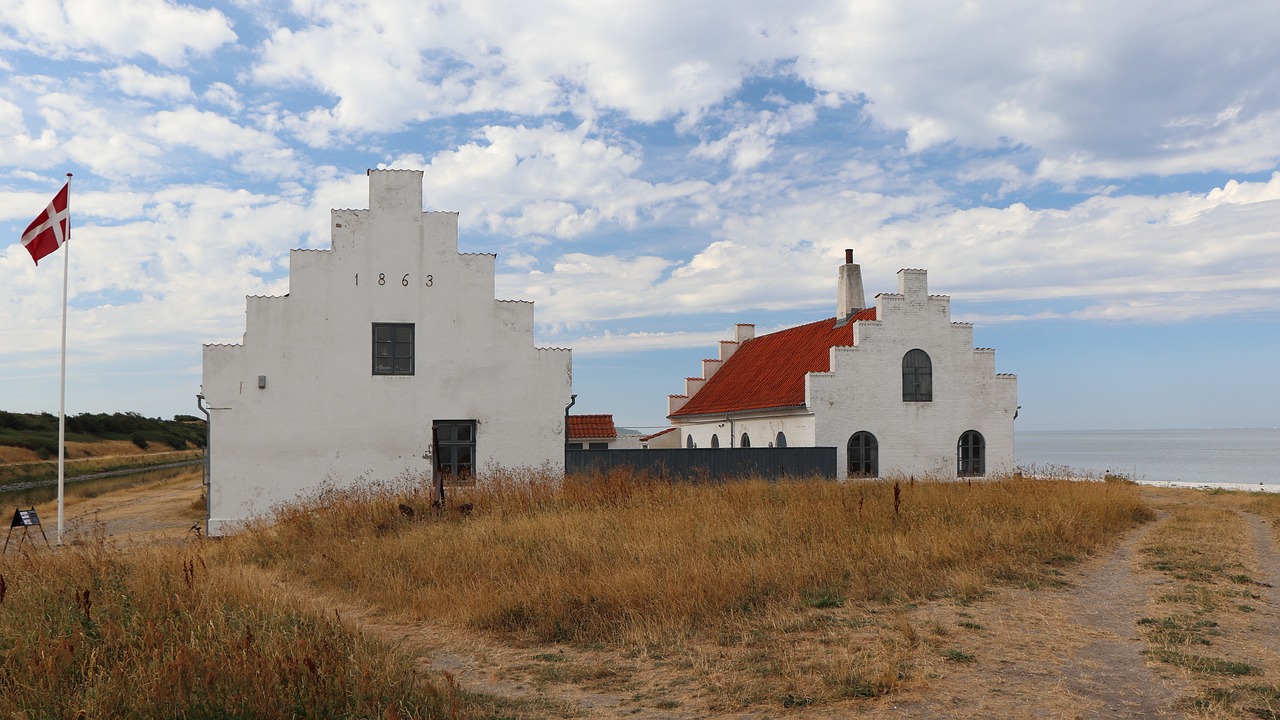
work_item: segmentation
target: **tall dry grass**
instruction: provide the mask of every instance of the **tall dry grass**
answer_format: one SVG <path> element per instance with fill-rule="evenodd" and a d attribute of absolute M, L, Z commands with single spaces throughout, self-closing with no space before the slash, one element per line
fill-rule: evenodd
<path fill-rule="evenodd" d="M 415 678 L 410 659 L 361 638 L 336 617 L 321 617 L 293 606 L 247 568 L 219 567 L 207 561 L 199 546 L 172 546 L 123 552 L 98 541 L 78 547 L 8 556 L 0 560 L 0 701 L 1 715 L 36 718 L 142 718 L 453 717 L 459 702 L 454 688 L 425 685 Z"/>
<path fill-rule="evenodd" d="M 1120 532 L 1152 517 L 1134 487 L 1125 484 L 1016 479 L 974 483 L 902 482 L 897 513 L 892 483 L 746 482 L 717 485 L 672 484 L 624 471 L 560 480 L 544 475 L 496 476 L 451 501 L 472 505 L 472 513 L 433 515 L 423 492 L 375 488 L 322 492 L 225 545 L 231 555 L 385 607 L 476 629 L 547 641 L 647 643 L 720 630 L 738 620 L 781 607 L 817 607 L 857 600 L 917 599 L 943 595 L 972 597 L 1000 582 L 1034 584 L 1053 578 L 1053 565 L 1086 555 Z"/>

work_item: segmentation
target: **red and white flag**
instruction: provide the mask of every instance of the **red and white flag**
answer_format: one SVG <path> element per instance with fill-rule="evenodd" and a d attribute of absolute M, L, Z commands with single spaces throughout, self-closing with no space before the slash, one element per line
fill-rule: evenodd
<path fill-rule="evenodd" d="M 67 183 L 54 197 L 46 209 L 32 221 L 23 234 L 21 240 L 37 265 L 39 260 L 57 250 L 67 239 L 70 229 L 69 200 L 69 183 Z"/>

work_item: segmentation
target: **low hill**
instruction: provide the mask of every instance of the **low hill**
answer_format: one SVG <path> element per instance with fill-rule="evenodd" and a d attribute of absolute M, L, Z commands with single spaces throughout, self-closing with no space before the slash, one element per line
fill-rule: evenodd
<path fill-rule="evenodd" d="M 206 424 L 203 419 L 182 415 L 169 420 L 148 418 L 136 413 L 84 414 L 67 417 L 66 423 L 66 474 L 68 478 L 83 477 L 133 468 L 141 468 L 197 460 L 205 444 Z M 26 486 L 57 479 L 58 435 L 58 417 L 49 413 L 27 414 L 0 411 L 0 487 Z"/>
<path fill-rule="evenodd" d="M 171 420 L 146 418 L 137 413 L 86 413 L 66 417 L 66 441 L 81 444 L 123 440 L 132 442 L 140 450 L 147 450 L 153 444 L 165 445 L 174 450 L 199 449 L 205 445 L 205 421 L 192 416 L 180 415 Z M 0 447 L 22 448 L 34 452 L 40 460 L 56 458 L 58 447 L 58 416 L 49 413 L 27 414 L 0 411 Z M 0 457 L 13 462 L 19 458 L 6 458 L 0 450 Z"/>

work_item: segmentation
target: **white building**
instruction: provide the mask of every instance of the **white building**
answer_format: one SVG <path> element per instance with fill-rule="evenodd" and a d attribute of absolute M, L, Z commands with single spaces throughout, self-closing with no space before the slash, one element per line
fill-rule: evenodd
<path fill-rule="evenodd" d="M 1011 472 L 1014 466 L 1014 420 L 1017 409 L 1016 375 L 995 373 L 994 349 L 974 348 L 971 324 L 950 322 L 950 297 L 928 294 L 925 270 L 900 269 L 897 293 L 877 295 L 878 307 L 865 308 L 860 267 L 852 262 L 852 251 L 846 251 L 846 262 L 840 269 L 836 317 L 755 337 L 753 325 L 738 325 L 735 339 L 720 342 L 718 358 L 702 361 L 702 376 L 687 378 L 685 393 L 669 397 L 669 418 L 680 430 L 685 447 L 837 447 L 837 476 L 913 475 L 919 477 L 983 476 Z"/>
<path fill-rule="evenodd" d="M 457 213 L 422 212 L 422 172 L 377 170 L 369 172 L 370 196 L 368 210 L 334 210 L 331 250 L 293 250 L 290 255 L 290 293 L 281 297 L 248 297 L 246 330 L 241 345 L 205 345 L 202 392 L 211 411 L 210 444 L 209 533 L 218 534 L 322 484 L 431 478 L 434 462 L 455 483 L 489 467 L 563 469 L 565 408 L 572 392 L 570 350 L 534 347 L 532 302 L 494 300 L 495 255 L 457 253 Z"/>

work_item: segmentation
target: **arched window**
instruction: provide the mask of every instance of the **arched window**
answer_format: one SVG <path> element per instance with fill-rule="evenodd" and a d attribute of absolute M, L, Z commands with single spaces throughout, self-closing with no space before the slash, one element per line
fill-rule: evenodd
<path fill-rule="evenodd" d="M 932 402 L 932 368 L 931 361 L 927 353 L 920 349 L 911 349 L 904 357 L 902 363 L 903 391 L 903 402 Z"/>
<path fill-rule="evenodd" d="M 775 442 L 775 447 L 782 448 L 787 448 L 787 441 L 786 437 L 784 433 L 780 431 L 777 434 Z"/>
<path fill-rule="evenodd" d="M 859 431 L 850 438 L 847 448 L 848 462 L 848 474 L 852 477 L 878 477 L 878 443 L 874 435 L 865 431 Z"/>
<path fill-rule="evenodd" d="M 713 434 L 711 438 L 711 448 L 719 448 L 718 434 Z"/>
<path fill-rule="evenodd" d="M 983 476 L 985 472 L 985 441 L 982 435 L 973 429 L 961 434 L 957 448 L 957 475 L 962 476 Z"/>
<path fill-rule="evenodd" d="M 747 448 L 751 447 L 750 440 L 748 434 L 744 432 L 741 437 L 740 448 Z"/>
<path fill-rule="evenodd" d="M 686 443 L 686 449 L 695 449 L 696 445 L 692 436 L 687 436 Z"/>

